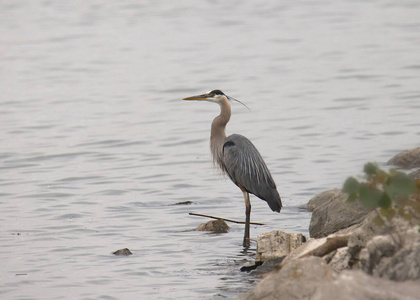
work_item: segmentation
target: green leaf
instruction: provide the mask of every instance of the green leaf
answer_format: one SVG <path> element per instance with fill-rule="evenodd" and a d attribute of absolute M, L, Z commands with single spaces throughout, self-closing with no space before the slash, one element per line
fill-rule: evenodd
<path fill-rule="evenodd" d="M 355 202 L 357 198 L 357 194 L 355 193 L 350 193 L 352 194 L 348 194 L 348 196 L 347 201 L 350 202 Z"/>
<path fill-rule="evenodd" d="M 400 172 L 398 172 L 393 176 L 389 179 L 389 183 L 387 189 L 392 195 L 399 196 L 403 197 L 408 196 L 416 192 L 417 188 L 414 180 L 404 173 Z"/>
<path fill-rule="evenodd" d="M 377 189 L 362 183 L 360 186 L 360 201 L 362 205 L 368 208 L 374 208 L 379 206 L 379 203 L 382 198 L 384 194 L 383 192 Z"/>
<path fill-rule="evenodd" d="M 412 214 L 403 207 L 400 207 L 398 210 L 398 214 L 407 221 L 411 221 L 412 217 Z"/>
<path fill-rule="evenodd" d="M 370 163 L 366 163 L 364 167 L 364 172 L 368 175 L 372 175 L 376 174 L 378 168 L 376 164 L 369 162 Z"/>
<path fill-rule="evenodd" d="M 391 176 L 395 176 L 399 171 L 395 168 L 391 168 L 390 170 L 389 168 L 389 173 Z"/>
<path fill-rule="evenodd" d="M 396 214 L 396 210 L 393 208 L 386 209 L 382 208 L 381 209 L 381 215 L 385 217 L 389 220 L 391 220 Z"/>
<path fill-rule="evenodd" d="M 392 201 L 388 193 L 383 193 L 382 197 L 381 198 L 378 203 L 379 207 L 381 207 L 383 209 L 387 209 L 391 206 L 392 202 Z"/>
<path fill-rule="evenodd" d="M 383 182 L 389 178 L 391 176 L 388 173 L 383 170 L 379 168 L 377 168 L 376 172 L 377 178 L 378 176 L 379 181 Z"/>
<path fill-rule="evenodd" d="M 342 191 L 345 193 L 351 194 L 358 193 L 360 188 L 360 183 L 353 177 L 348 177 L 343 186 Z"/>
<path fill-rule="evenodd" d="M 385 223 L 383 219 L 378 215 L 374 218 L 374 223 L 379 226 L 383 226 Z"/>
<path fill-rule="evenodd" d="M 412 215 L 407 213 L 408 214 L 406 214 L 402 217 L 407 221 L 411 221 L 413 217 Z"/>

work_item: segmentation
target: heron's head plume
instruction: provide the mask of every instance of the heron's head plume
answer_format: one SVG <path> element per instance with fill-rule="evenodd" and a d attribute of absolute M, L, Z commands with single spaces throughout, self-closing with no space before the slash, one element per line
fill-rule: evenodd
<path fill-rule="evenodd" d="M 249 110 L 250 110 L 245 104 L 238 100 L 225 94 L 220 90 L 213 90 L 203 94 L 189 97 L 182 99 L 185 100 L 190 100 L 207 101 L 214 102 L 219 104 L 223 101 L 235 101 L 243 105 Z"/>

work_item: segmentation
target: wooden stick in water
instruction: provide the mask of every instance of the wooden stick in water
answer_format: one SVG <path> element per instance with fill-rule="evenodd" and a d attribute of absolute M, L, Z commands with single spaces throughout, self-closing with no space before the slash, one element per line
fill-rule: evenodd
<path fill-rule="evenodd" d="M 237 221 L 223 218 L 211 216 L 202 214 L 192 213 L 190 211 L 189 215 L 192 215 L 197 216 L 210 218 L 215 219 L 219 219 L 224 221 L 229 222 L 240 224 L 245 224 L 245 222 L 241 221 Z M 255 225 L 266 225 L 262 223 L 250 222 L 250 224 Z"/>

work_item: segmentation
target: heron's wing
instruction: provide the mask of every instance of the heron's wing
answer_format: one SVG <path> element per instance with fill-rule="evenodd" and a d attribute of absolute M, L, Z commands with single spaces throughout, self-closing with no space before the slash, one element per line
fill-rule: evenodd
<path fill-rule="evenodd" d="M 276 189 L 276 185 L 267 167 L 260 154 L 252 142 L 242 135 L 234 134 L 226 138 L 223 148 L 223 164 L 224 170 L 235 184 L 242 186 L 249 192 L 266 201 L 273 211 L 280 211 L 282 206 L 280 197 Z"/>

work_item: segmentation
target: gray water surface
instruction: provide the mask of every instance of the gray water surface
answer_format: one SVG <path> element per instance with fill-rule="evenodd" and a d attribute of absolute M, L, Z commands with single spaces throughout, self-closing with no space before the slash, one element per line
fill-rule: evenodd
<path fill-rule="evenodd" d="M 190 231 L 206 219 L 187 215 L 193 212 L 240 220 L 244 219 L 244 204 L 240 189 L 213 169 L 209 149 L 210 123 L 220 110 L 214 103 L 185 102 L 182 98 L 217 88 L 247 104 L 252 112 L 235 102 L 227 133 L 240 133 L 251 139 L 263 155 L 278 186 L 285 207 L 280 214 L 272 213 L 265 202 L 252 196 L 252 221 L 263 222 L 265 226 L 250 228 L 254 241 L 259 233 L 279 229 L 308 235 L 309 214 L 298 208 L 322 190 L 341 186 L 347 176 L 360 174 L 365 162 L 374 161 L 382 164 L 401 150 L 420 146 L 420 3 L 416 1 L 263 1 L 96 1 L 22 1 L 2 0 L 0 4 L 0 290 L 1 299 L 216 299 L 231 298 L 250 289 L 259 280 L 239 271 L 240 267 L 253 262 L 256 243 L 246 252 L 242 247 L 243 225 L 230 224 L 231 230 L 224 235 Z M 115 257 L 112 252 L 125 246 L 134 253 L 128 257 Z M 182 201 L 192 201 L 192 205 L 172 205 Z"/>

